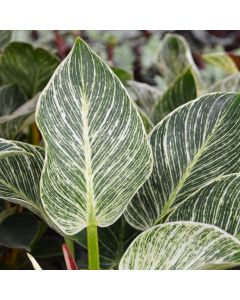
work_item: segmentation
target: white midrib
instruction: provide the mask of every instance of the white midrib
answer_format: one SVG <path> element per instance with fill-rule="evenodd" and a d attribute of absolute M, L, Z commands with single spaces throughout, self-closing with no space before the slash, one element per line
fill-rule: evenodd
<path fill-rule="evenodd" d="M 86 185 L 87 197 L 86 201 L 87 207 L 87 212 L 88 214 L 87 219 L 88 225 L 97 225 L 96 222 L 96 215 L 94 198 L 93 179 L 93 175 L 91 157 L 92 155 L 90 142 L 89 137 L 89 131 L 88 116 L 89 106 L 88 101 L 85 95 L 82 95 L 82 110 L 83 134 L 84 149 L 85 157 L 85 175 Z"/>

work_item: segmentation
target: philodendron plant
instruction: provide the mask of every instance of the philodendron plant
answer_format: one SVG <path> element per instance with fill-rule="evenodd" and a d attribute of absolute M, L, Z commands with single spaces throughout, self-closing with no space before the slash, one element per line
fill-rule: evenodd
<path fill-rule="evenodd" d="M 88 269 L 99 269 L 103 264 L 114 260 L 114 268 L 125 269 L 219 269 L 234 267 L 240 265 L 240 242 L 237 237 L 240 230 L 240 203 L 239 198 L 240 176 L 240 95 L 235 93 L 215 93 L 204 95 L 192 101 L 188 101 L 197 94 L 191 67 L 188 65 L 153 109 L 153 119 L 156 124 L 148 136 L 144 127 L 144 118 L 120 81 L 106 63 L 93 52 L 81 39 L 77 39 L 73 48 L 67 57 L 57 68 L 38 100 L 36 115 L 36 122 L 44 140 L 44 148 L 20 142 L 0 139 L 0 197 L 23 206 L 37 214 L 52 228 L 64 237 L 71 249 L 72 241 L 79 243 L 88 249 Z M 169 98 L 176 98 L 178 92 L 182 100 L 188 94 L 187 102 L 169 114 L 170 107 L 165 104 Z M 191 88 L 185 95 L 181 89 L 183 82 L 189 82 Z M 29 256 L 36 268 L 40 268 L 32 256 Z M 70 259 L 69 265 L 77 266 Z M 69 251 L 64 248 L 64 256 Z M 185 101 L 178 99 L 181 105 Z"/>

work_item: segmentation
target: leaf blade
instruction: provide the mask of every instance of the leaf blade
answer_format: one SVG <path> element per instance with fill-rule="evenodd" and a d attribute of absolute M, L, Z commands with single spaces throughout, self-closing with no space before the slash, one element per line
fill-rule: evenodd
<path fill-rule="evenodd" d="M 214 226 L 199 223 L 189 222 L 175 222 L 171 223 L 166 223 L 152 228 L 144 232 L 134 240 L 124 255 L 120 263 L 120 269 L 149 270 L 184 270 L 217 268 L 227 268 L 240 264 L 240 242 L 232 236 Z"/>
<path fill-rule="evenodd" d="M 47 155 L 41 180 L 41 196 L 44 208 L 50 217 L 65 234 L 74 235 L 93 222 L 100 226 L 107 226 L 113 223 L 121 214 L 135 192 L 149 175 L 152 165 L 151 150 L 149 146 L 141 119 L 134 105 L 129 99 L 123 86 L 109 68 L 84 42 L 79 39 L 66 59 L 55 72 L 52 78 L 40 97 L 37 108 L 36 121 L 45 141 Z M 61 86 L 64 77 L 64 85 L 58 91 L 56 87 Z M 59 119 L 56 119 L 56 110 L 59 114 Z M 122 177 L 127 173 L 129 171 L 127 178 Z M 68 120 L 65 114 L 68 109 Z M 68 139 L 64 136 L 69 132 Z M 114 104 L 118 110 L 113 110 Z M 118 174 L 113 170 L 118 168 Z M 64 201 L 64 210 L 61 206 Z M 138 157 L 138 163 L 134 160 Z M 71 184 L 67 178 L 71 178 Z M 67 148 L 71 145 L 71 150 Z M 55 198 L 53 203 L 53 194 Z"/>

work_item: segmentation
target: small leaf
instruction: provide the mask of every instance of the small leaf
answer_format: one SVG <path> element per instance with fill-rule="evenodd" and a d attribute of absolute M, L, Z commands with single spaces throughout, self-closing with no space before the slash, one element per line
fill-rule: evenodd
<path fill-rule="evenodd" d="M 157 89 L 147 84 L 138 82 L 136 81 L 127 81 L 125 84 L 126 87 L 131 99 L 136 103 L 138 107 L 146 113 L 146 115 L 150 116 L 152 109 L 156 103 L 157 102 L 158 102 L 161 97 L 162 93 Z"/>
<path fill-rule="evenodd" d="M 101 227 L 109 226 L 119 218 L 132 197 L 150 174 L 152 166 L 151 152 L 142 121 L 134 105 L 130 100 L 122 84 L 105 63 L 81 40 L 77 39 L 76 43 L 68 56 L 57 69 L 54 75 L 41 95 L 38 104 L 36 115 L 36 121 L 44 139 L 46 147 L 46 158 L 41 180 L 41 196 L 44 208 L 51 219 L 66 235 L 75 235 L 90 224 L 95 224 Z"/>
<path fill-rule="evenodd" d="M 35 270 L 42 270 L 42 269 L 35 259 L 31 254 L 27 253 L 27 255 L 32 264 L 32 265 L 34 269 Z"/>
<path fill-rule="evenodd" d="M 5 219 L 0 224 L 0 245 L 11 248 L 25 249 L 25 250 L 29 251 L 38 231 L 39 223 L 38 219 L 34 216 L 27 213 L 22 213 L 18 214 L 14 214 Z"/>
<path fill-rule="evenodd" d="M 162 119 L 169 113 L 178 107 L 197 97 L 197 90 L 193 73 L 192 74 L 191 68 L 188 68 L 179 75 L 175 80 L 169 87 L 160 99 L 156 104 L 153 110 L 153 114 L 152 118 L 155 124 L 159 122 Z"/>
<path fill-rule="evenodd" d="M 239 152 L 240 138 L 239 132 L 240 126 L 240 95 L 232 93 L 217 93 L 203 96 L 180 107 L 166 117 L 155 127 L 150 136 L 150 143 L 152 146 L 154 158 L 154 167 L 150 178 L 146 181 L 137 194 L 132 200 L 126 209 L 125 216 L 130 225 L 140 230 L 144 230 L 157 224 L 164 221 L 168 214 L 201 189 L 222 176 L 240 172 L 240 150 Z"/>
<path fill-rule="evenodd" d="M 120 269 L 129 270 L 169 270 L 216 269 L 225 269 L 240 265 L 240 241 L 225 232 L 214 226 L 199 223 L 189 222 L 175 222 L 164 224 L 154 227 L 138 236 L 132 243 L 124 255 L 120 263 Z"/>
<path fill-rule="evenodd" d="M 238 73 L 238 69 L 232 58 L 225 53 L 210 53 L 202 55 L 202 57 L 207 63 L 211 64 L 216 67 L 230 74 Z"/>
<path fill-rule="evenodd" d="M 186 70 L 186 68 L 192 67 L 192 71 L 193 70 L 198 82 L 198 85 L 200 85 L 199 73 L 195 64 L 192 57 L 191 51 L 186 41 L 182 36 L 175 34 L 168 33 L 164 37 L 161 43 L 157 59 L 157 64 L 161 73 L 168 83 L 170 83 L 176 79 L 182 72 Z"/>
<path fill-rule="evenodd" d="M 5 83 L 17 83 L 23 90 L 28 98 L 30 100 L 33 96 L 44 88 L 54 71 L 59 63 L 59 59 L 55 56 L 46 50 L 42 48 L 34 48 L 29 44 L 18 42 L 14 42 L 6 47 L 2 55 L 1 64 L 1 76 Z"/>

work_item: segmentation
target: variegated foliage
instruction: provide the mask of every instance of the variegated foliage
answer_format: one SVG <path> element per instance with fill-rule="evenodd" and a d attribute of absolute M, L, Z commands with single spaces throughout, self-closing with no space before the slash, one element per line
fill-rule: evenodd
<path fill-rule="evenodd" d="M 151 115 L 154 105 L 158 102 L 162 95 L 161 91 L 147 84 L 138 82 L 136 81 L 127 81 L 125 85 L 130 96 L 130 97 L 138 106 L 141 109 L 149 116 Z"/>
<path fill-rule="evenodd" d="M 0 71 L 0 75 L 4 83 L 17 83 L 21 87 L 28 99 L 31 99 L 34 95 L 42 90 L 45 86 L 59 63 L 59 59 L 48 51 L 42 48 L 33 48 L 33 46 L 29 44 L 18 42 L 13 42 L 6 47 L 3 53 L 1 58 Z"/>
<path fill-rule="evenodd" d="M 26 126 L 31 124 L 34 120 L 34 116 L 37 102 L 38 98 L 37 96 L 30 101 L 26 102 L 26 98 L 19 88 L 16 84 L 5 85 L 0 87 L 0 138 L 11 139 L 16 138 L 17 134 Z"/>
<path fill-rule="evenodd" d="M 200 86 L 200 78 L 199 73 L 195 64 L 192 57 L 191 51 L 185 39 L 181 35 L 167 33 L 161 42 L 161 43 L 156 63 L 161 73 L 168 83 L 170 83 L 175 80 L 177 76 L 181 74 L 187 68 L 192 67 L 193 71 L 195 75 L 199 86 Z"/>
<path fill-rule="evenodd" d="M 154 158 L 154 166 L 152 174 L 128 206 L 125 215 L 129 223 L 137 229 L 144 230 L 164 221 L 172 213 L 178 215 L 177 211 L 185 202 L 185 218 L 182 211 L 181 218 L 216 224 L 227 230 L 231 228 L 230 232 L 236 232 L 233 227 L 238 227 L 238 193 L 239 185 L 228 187 L 229 181 L 225 178 L 234 174 L 238 176 L 240 169 L 240 137 L 239 133 L 240 123 L 240 95 L 232 93 L 217 93 L 203 96 L 182 106 L 166 117 L 155 127 L 150 136 L 150 142 L 152 146 Z M 224 184 L 225 191 L 219 187 Z M 209 213 L 202 213 L 202 209 Z M 220 218 L 225 219 L 222 224 Z M 180 213 L 177 219 L 180 220 Z M 236 178 L 235 185 L 238 182 Z"/>
<path fill-rule="evenodd" d="M 47 216 L 43 208 L 40 196 L 40 190 L 39 186 L 41 173 L 42 171 L 45 153 L 44 149 L 24 143 L 15 141 L 13 142 L 2 139 L 0 139 L 0 198 L 20 205 L 32 211 L 45 221 L 49 226 L 61 234 L 62 233 Z"/>
<path fill-rule="evenodd" d="M 240 74 L 238 71 L 238 73 L 225 77 L 227 78 L 222 79 L 214 84 L 214 85 L 210 87 L 209 92 L 240 92 Z"/>
<path fill-rule="evenodd" d="M 240 241 L 234 237 L 214 226 L 199 223 L 189 222 L 174 222 L 159 225 L 146 231 L 137 237 L 129 247 L 120 262 L 120 269 L 129 270 L 180 270 L 185 269 L 189 270 L 194 269 L 225 269 L 234 267 L 240 265 Z"/>
<path fill-rule="evenodd" d="M 229 74 L 233 74 L 238 73 L 238 69 L 232 58 L 225 53 L 221 53 L 221 52 L 219 53 L 210 53 L 202 55 L 203 59 L 208 63 L 224 71 Z"/>
<path fill-rule="evenodd" d="M 151 151 L 140 116 L 135 106 L 129 99 L 125 89 L 119 80 L 109 68 L 82 40 L 78 39 L 69 55 L 56 70 L 52 78 L 40 96 L 36 116 L 37 124 L 43 136 L 46 147 L 46 157 L 41 180 L 41 197 L 44 208 L 51 219 L 65 234 L 70 235 L 76 234 L 89 225 L 93 224 L 102 227 L 110 225 L 118 219 L 133 196 L 150 174 L 152 167 L 152 160 Z"/>
<path fill-rule="evenodd" d="M 196 98 L 197 96 L 197 88 L 195 82 L 194 76 L 190 67 L 181 72 L 173 82 L 168 88 L 161 98 L 155 103 L 152 114 L 152 121 L 156 124 L 168 114 L 179 106 L 187 102 Z"/>

